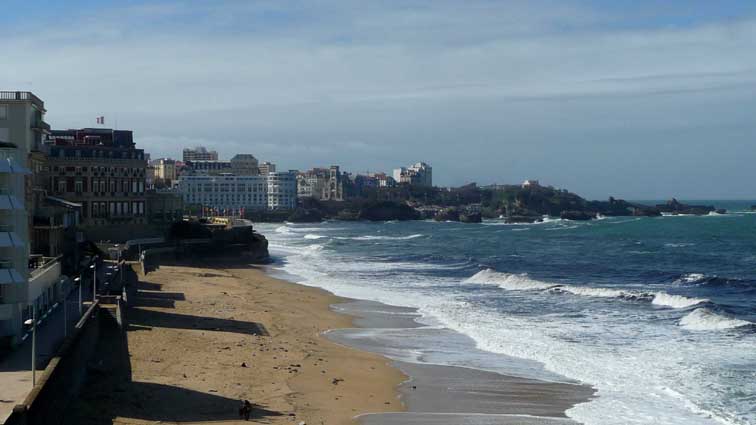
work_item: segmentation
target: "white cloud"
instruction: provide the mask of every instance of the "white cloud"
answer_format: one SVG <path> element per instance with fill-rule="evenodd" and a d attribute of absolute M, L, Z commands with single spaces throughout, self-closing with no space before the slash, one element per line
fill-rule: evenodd
<path fill-rule="evenodd" d="M 628 142 L 641 133 L 665 139 L 672 133 L 697 126 L 712 128 L 720 123 L 743 127 L 743 135 L 755 134 L 754 123 L 743 122 L 743 108 L 754 113 L 748 96 L 756 87 L 756 20 L 677 28 L 614 30 L 605 24 L 618 18 L 583 8 L 526 3 L 462 2 L 405 3 L 357 2 L 346 8 L 342 2 L 273 2 L 216 2 L 123 8 L 81 17 L 81 25 L 52 26 L 0 40 L 4 63 L 13 65 L 0 67 L 0 80 L 6 88 L 32 89 L 46 100 L 54 127 L 85 126 L 97 115 L 106 114 L 111 124 L 117 115 L 121 127 L 133 128 L 140 143 L 158 155 L 179 155 L 183 143 L 200 141 L 228 155 L 245 148 L 263 159 L 274 159 L 288 169 L 338 162 L 348 169 L 373 169 L 422 160 L 432 161 L 440 183 L 456 184 L 468 180 L 516 180 L 543 173 L 598 193 L 609 190 L 568 167 L 561 171 L 537 165 L 551 162 L 548 152 L 571 142 L 577 162 L 595 153 L 595 162 L 615 158 L 617 152 L 597 150 L 592 144 L 607 131 L 619 131 L 611 139 Z M 475 150 L 503 156 L 515 154 L 532 161 L 529 171 L 517 165 L 501 170 Z M 462 137 L 467 149 L 464 164 L 455 152 Z M 649 173 L 658 177 L 670 171 L 659 168 Z"/>

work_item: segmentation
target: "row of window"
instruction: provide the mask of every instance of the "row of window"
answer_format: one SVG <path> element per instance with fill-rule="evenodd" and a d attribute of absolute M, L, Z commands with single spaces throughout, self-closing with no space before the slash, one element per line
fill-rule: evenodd
<path fill-rule="evenodd" d="M 87 192 L 102 193 L 108 192 L 113 193 L 117 192 L 122 193 L 144 193 L 144 182 L 140 180 L 114 179 L 92 179 Z M 70 192 L 81 193 L 85 192 L 85 179 L 78 179 L 71 181 L 71 179 L 65 179 L 57 178 L 57 185 L 53 184 L 53 187 L 57 187 L 58 193 L 65 193 Z"/>
<path fill-rule="evenodd" d="M 83 211 L 84 217 L 99 218 L 103 218 L 129 216 L 140 216 L 144 215 L 144 201 L 138 201 L 130 202 L 126 201 L 124 202 L 91 202 L 91 213 L 88 217 L 86 205 L 84 205 Z"/>
<path fill-rule="evenodd" d="M 90 171 L 94 173 L 105 173 L 117 176 L 144 176 L 144 169 L 132 167 L 116 167 L 94 166 L 90 167 L 84 166 L 53 166 L 52 169 L 55 172 L 74 172 L 78 174 Z"/>

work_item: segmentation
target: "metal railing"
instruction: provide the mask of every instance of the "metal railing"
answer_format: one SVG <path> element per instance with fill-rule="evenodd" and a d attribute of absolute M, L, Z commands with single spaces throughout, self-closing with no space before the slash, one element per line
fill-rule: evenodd
<path fill-rule="evenodd" d="M 9 101 L 30 101 L 38 106 L 44 110 L 44 102 L 32 93 L 23 91 L 0 91 L 0 100 Z"/>

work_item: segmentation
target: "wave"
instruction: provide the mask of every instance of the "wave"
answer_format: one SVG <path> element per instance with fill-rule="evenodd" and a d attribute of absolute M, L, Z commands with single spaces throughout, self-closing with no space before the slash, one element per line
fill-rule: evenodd
<path fill-rule="evenodd" d="M 559 286 L 555 284 L 551 284 L 532 279 L 525 274 L 517 274 L 501 273 L 491 269 L 485 269 L 477 273 L 471 277 L 465 280 L 465 283 L 484 284 L 494 284 L 504 289 L 513 290 L 544 290 Z"/>
<path fill-rule="evenodd" d="M 653 297 L 652 304 L 671 307 L 677 309 L 684 309 L 699 304 L 708 302 L 711 300 L 700 298 L 693 298 L 677 295 L 673 295 L 662 292 L 656 292 Z"/>
<path fill-rule="evenodd" d="M 697 331 L 718 330 L 722 330 L 731 329 L 754 325 L 754 323 L 748 321 L 721 315 L 707 308 L 698 308 L 686 315 L 680 320 L 679 325 L 685 329 Z"/>
<path fill-rule="evenodd" d="M 336 237 L 336 239 L 345 240 L 356 240 L 360 241 L 377 240 L 408 240 L 423 237 L 423 234 L 415 234 L 407 236 L 386 236 L 372 235 L 368 235 L 353 237 Z"/>
<path fill-rule="evenodd" d="M 581 296 L 600 298 L 614 298 L 632 301 L 643 301 L 650 302 L 655 305 L 670 307 L 676 309 L 682 309 L 710 301 L 708 299 L 688 297 L 668 294 L 664 292 L 642 292 L 600 287 L 578 286 L 545 282 L 530 278 L 527 274 L 514 274 L 498 272 L 492 269 L 485 269 L 466 279 L 464 283 L 487 284 L 498 285 L 501 289 L 520 291 L 545 291 L 556 294 L 565 293 Z"/>
<path fill-rule="evenodd" d="M 688 273 L 680 276 L 679 278 L 675 280 L 675 283 L 681 283 L 686 284 L 697 283 L 703 281 L 706 277 L 706 275 L 699 273 Z"/>
<path fill-rule="evenodd" d="M 315 234 L 306 234 L 305 236 L 304 234 L 304 239 L 308 239 L 315 240 L 320 239 L 328 237 L 327 236 Z"/>

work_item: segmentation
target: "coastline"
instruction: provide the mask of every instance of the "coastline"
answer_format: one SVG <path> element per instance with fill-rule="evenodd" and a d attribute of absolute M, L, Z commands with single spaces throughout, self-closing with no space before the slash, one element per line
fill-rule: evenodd
<path fill-rule="evenodd" d="M 277 277 L 267 268 L 222 259 L 212 264 L 165 265 L 146 276 L 140 276 L 139 291 L 129 314 L 129 326 L 124 343 L 127 375 L 116 381 L 107 373 L 93 375 L 80 399 L 66 413 L 66 423 L 104 423 L 127 424 L 205 422 L 244 423 L 236 413 L 242 399 L 253 403 L 252 420 L 276 423 L 391 425 L 408 424 L 546 424 L 575 425 L 564 413 L 572 405 L 590 400 L 594 390 L 583 385 L 549 382 L 463 367 L 399 360 L 395 354 L 403 349 L 375 336 L 373 332 L 411 330 L 426 332 L 428 328 L 414 320 L 420 315 L 413 309 L 339 297 L 323 289 L 295 283 Z M 112 342 L 104 341 L 109 350 L 117 352 Z M 108 370 L 108 359 L 100 368 Z M 124 358 L 123 352 L 112 357 Z"/>

